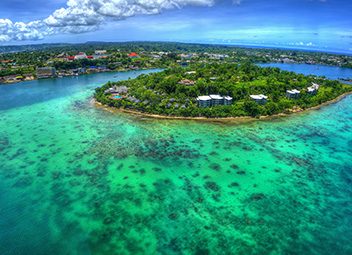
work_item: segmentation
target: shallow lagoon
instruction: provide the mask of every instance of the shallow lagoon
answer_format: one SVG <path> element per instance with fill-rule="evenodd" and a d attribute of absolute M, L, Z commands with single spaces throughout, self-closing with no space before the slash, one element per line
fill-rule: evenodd
<path fill-rule="evenodd" d="M 352 96 L 348 97 L 336 104 L 314 111 L 287 118 L 236 125 L 214 124 L 189 121 L 154 120 L 122 114 L 114 114 L 95 107 L 90 102 L 94 88 L 105 81 L 134 77 L 142 72 L 100 74 L 70 78 L 36 81 L 0 87 L 0 254 L 209 254 L 352 254 L 352 222 Z"/>

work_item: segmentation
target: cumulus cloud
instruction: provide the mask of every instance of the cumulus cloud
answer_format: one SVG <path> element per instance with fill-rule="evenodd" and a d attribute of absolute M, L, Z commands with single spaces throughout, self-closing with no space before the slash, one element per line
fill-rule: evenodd
<path fill-rule="evenodd" d="M 53 12 L 50 16 L 45 19 L 27 23 L 21 22 L 13 22 L 8 19 L 0 19 L 0 42 L 27 40 L 39 40 L 49 35 L 60 33 L 83 33 L 97 30 L 101 24 L 108 21 L 115 20 L 120 20 L 137 15 L 149 15 L 158 14 L 165 10 L 184 7 L 189 5 L 196 6 L 210 6 L 214 4 L 214 0 L 68 0 L 65 8 L 61 8 Z"/>
<path fill-rule="evenodd" d="M 213 0 L 69 0 L 67 3 L 67 7 L 56 10 L 54 13 L 44 20 L 47 25 L 56 27 L 67 26 L 92 26 L 101 24 L 106 18 L 123 19 L 136 15 L 146 15 L 157 14 L 164 10 L 183 7 L 187 5 L 207 5 L 209 6 L 213 4 Z"/>
<path fill-rule="evenodd" d="M 15 23 L 8 19 L 0 19 L 0 41 L 4 42 L 9 41 L 13 41 L 34 40 L 38 40 L 43 38 L 48 35 L 53 34 L 53 29 L 44 24 L 42 21 L 33 21 L 28 23 L 20 22 L 15 22 Z"/>

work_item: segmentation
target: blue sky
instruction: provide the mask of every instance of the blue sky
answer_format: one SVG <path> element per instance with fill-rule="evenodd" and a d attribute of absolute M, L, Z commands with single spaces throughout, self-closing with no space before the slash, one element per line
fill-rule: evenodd
<path fill-rule="evenodd" d="M 352 0 L 240 0 L 227 1 L 220 0 L 96 0 L 0 0 L 0 44 L 17 44 L 61 42 L 113 41 L 147 40 L 237 44 L 267 46 L 300 48 L 347 52 L 352 53 L 352 18 L 350 13 L 352 9 Z"/>

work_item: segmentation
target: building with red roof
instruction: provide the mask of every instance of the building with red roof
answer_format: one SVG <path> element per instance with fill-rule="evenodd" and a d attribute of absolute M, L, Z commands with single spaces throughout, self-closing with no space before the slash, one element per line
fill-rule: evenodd
<path fill-rule="evenodd" d="M 130 58 L 136 58 L 140 56 L 135 52 L 133 52 L 128 55 Z"/>

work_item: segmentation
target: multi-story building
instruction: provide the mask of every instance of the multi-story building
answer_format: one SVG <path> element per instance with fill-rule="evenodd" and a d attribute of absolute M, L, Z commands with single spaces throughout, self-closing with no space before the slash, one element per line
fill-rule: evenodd
<path fill-rule="evenodd" d="M 222 97 L 224 96 L 216 95 L 211 95 L 207 96 L 200 96 L 197 98 L 198 106 L 201 107 L 207 107 L 223 105 L 231 105 L 233 100 L 232 97 L 228 96 Z"/>
<path fill-rule="evenodd" d="M 231 105 L 233 100 L 233 98 L 229 96 L 225 96 L 224 99 L 224 105 Z"/>
<path fill-rule="evenodd" d="M 259 104 L 265 104 L 267 101 L 268 97 L 262 94 L 258 94 L 260 95 L 250 95 L 250 98 Z"/>
<path fill-rule="evenodd" d="M 36 74 L 38 79 L 51 78 L 56 76 L 56 69 L 53 67 L 38 67 L 36 70 Z"/>
<path fill-rule="evenodd" d="M 218 95 L 209 95 L 210 99 L 211 97 L 212 102 L 212 106 L 223 105 L 224 103 L 224 98 L 222 96 Z"/>
<path fill-rule="evenodd" d="M 201 107 L 208 107 L 212 106 L 212 100 L 210 96 L 201 96 L 197 97 L 198 106 Z"/>

